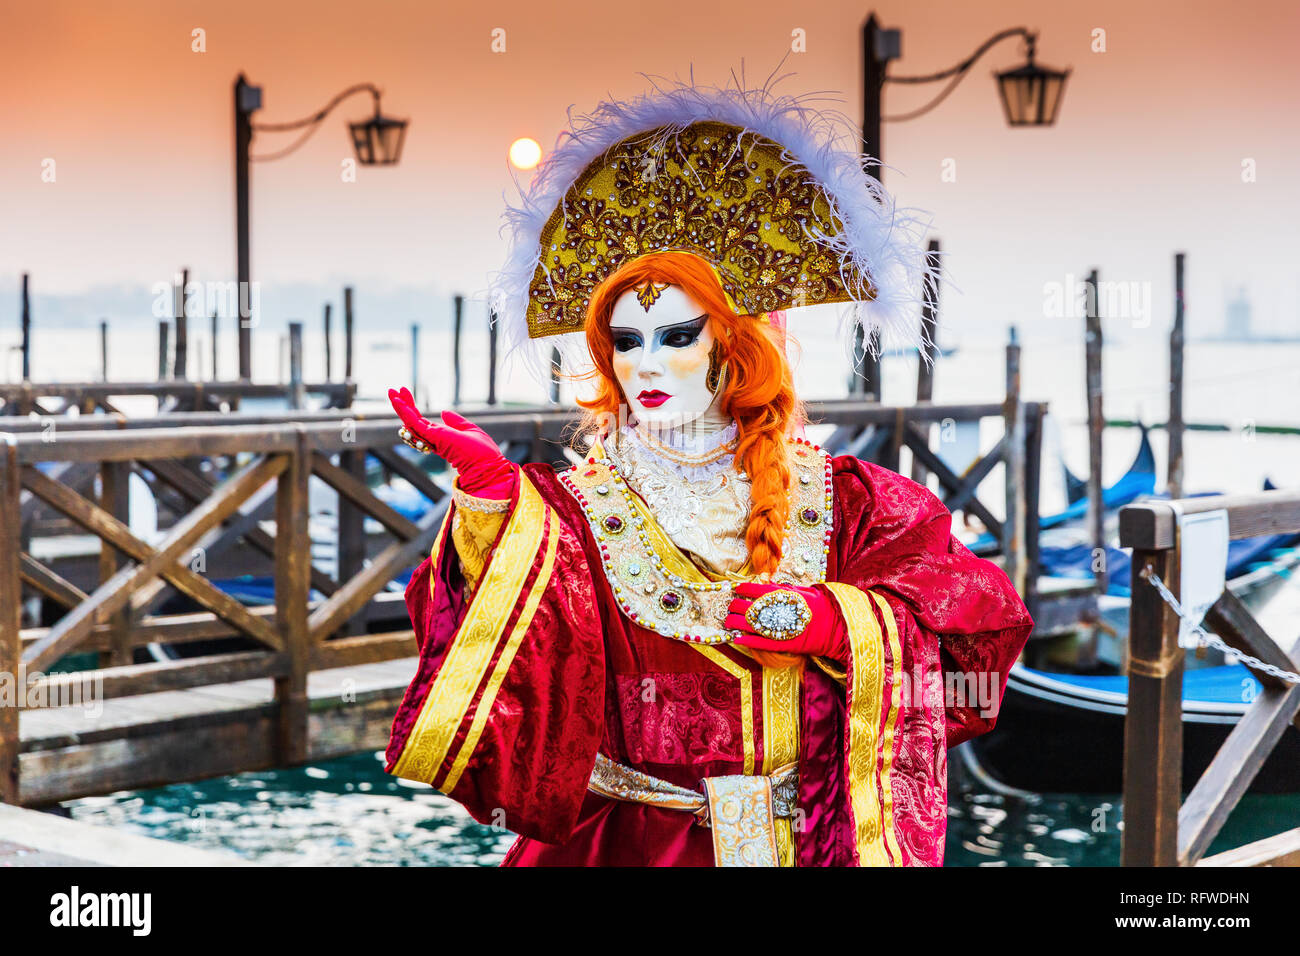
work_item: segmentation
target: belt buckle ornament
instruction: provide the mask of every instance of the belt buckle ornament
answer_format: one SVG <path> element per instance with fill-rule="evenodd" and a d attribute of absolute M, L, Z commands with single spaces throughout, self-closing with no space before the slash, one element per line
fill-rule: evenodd
<path fill-rule="evenodd" d="M 796 591 L 783 589 L 770 591 L 753 602 L 745 613 L 746 621 L 755 633 L 770 640 L 783 641 L 794 639 L 803 632 L 811 620 L 812 614 L 806 600 Z"/>

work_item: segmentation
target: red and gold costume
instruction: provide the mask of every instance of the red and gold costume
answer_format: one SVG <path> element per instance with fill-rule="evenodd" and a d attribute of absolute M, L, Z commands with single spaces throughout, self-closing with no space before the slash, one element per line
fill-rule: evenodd
<path fill-rule="evenodd" d="M 508 466 L 489 437 L 456 415 L 437 427 L 422 419 L 408 394 L 390 393 L 418 447 L 462 458 L 461 481 L 499 493 L 477 498 L 458 489 L 432 553 L 412 577 L 406 596 L 420 651 L 418 671 L 394 719 L 386 770 L 430 784 L 463 804 L 476 819 L 519 833 L 505 865 L 938 865 L 944 856 L 947 747 L 992 729 L 1008 672 L 1033 623 L 1004 573 L 970 552 L 950 534 L 951 515 L 929 490 L 888 470 L 847 456 L 832 457 L 803 439 L 776 310 L 849 301 L 872 327 L 912 303 L 906 279 L 925 267 L 924 253 L 855 155 L 813 140 L 821 128 L 804 104 L 683 86 L 629 104 L 607 104 L 539 169 L 533 196 L 514 214 L 517 243 L 495 304 L 520 341 L 570 339 L 588 322 L 588 339 L 567 350 L 597 364 L 604 385 L 587 410 L 628 405 L 642 385 L 703 382 L 713 433 L 674 448 L 633 424 L 604 427 L 581 463 L 558 475 L 547 466 Z M 820 634 L 801 654 L 750 648 L 734 625 L 740 584 L 770 588 L 772 622 L 816 604 L 816 625 L 773 624 L 767 634 Z M 671 322 L 619 320 L 621 366 L 608 362 L 611 301 L 627 302 L 639 268 L 650 278 L 635 300 L 643 311 L 677 309 Z M 693 297 L 686 306 L 654 305 L 663 288 L 680 284 Z M 642 332 L 676 328 L 699 316 L 679 347 Z M 640 415 L 674 396 L 651 388 Z M 652 344 L 678 364 L 669 375 L 651 354 Z M 696 341 L 708 332 L 708 374 Z"/>
<path fill-rule="evenodd" d="M 712 835 L 691 813 L 600 796 L 587 789 L 597 755 L 683 788 L 698 789 L 702 778 L 770 773 L 791 761 L 798 766 L 797 813 L 774 827 L 781 862 L 801 865 L 940 864 L 946 815 L 946 748 L 992 728 L 987 696 L 945 707 L 945 675 L 960 675 L 961 686 L 993 687 L 994 710 L 1031 625 L 1023 604 L 997 566 L 975 557 L 950 534 L 950 515 L 930 491 L 890 471 L 849 457 L 831 458 L 832 525 L 824 577 L 848 624 L 853 657 L 842 676 L 830 664 L 767 668 L 736 646 L 673 640 L 637 621 L 664 593 L 615 595 L 603 568 L 608 531 L 596 528 L 570 487 L 609 487 L 609 465 L 597 459 L 558 477 L 546 466 L 528 466 L 507 512 L 475 512 L 480 529 L 495 526 L 472 589 L 448 533 L 469 510 L 453 509 L 432 555 L 415 573 L 406 594 L 421 651 L 419 672 L 397 714 L 388 753 L 389 772 L 427 781 L 465 805 L 476 818 L 521 833 L 505 864 L 709 865 L 715 861 Z M 640 508 L 624 513 L 626 536 L 640 517 L 662 563 L 680 569 L 695 567 Z M 801 443 L 811 473 L 821 486 L 824 453 Z"/>

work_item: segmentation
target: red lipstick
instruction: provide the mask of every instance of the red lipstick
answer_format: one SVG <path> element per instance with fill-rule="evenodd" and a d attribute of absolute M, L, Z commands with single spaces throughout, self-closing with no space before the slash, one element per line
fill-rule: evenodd
<path fill-rule="evenodd" d="M 673 397 L 669 394 L 659 390 L 644 390 L 637 395 L 639 402 L 647 408 L 657 408 Z"/>

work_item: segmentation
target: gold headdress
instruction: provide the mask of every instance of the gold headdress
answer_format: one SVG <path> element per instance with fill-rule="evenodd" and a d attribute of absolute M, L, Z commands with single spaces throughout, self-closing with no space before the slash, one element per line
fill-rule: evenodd
<path fill-rule="evenodd" d="M 754 314 L 823 303 L 857 303 L 856 320 L 867 327 L 892 326 L 914 339 L 927 262 L 921 242 L 924 223 L 896 209 L 878 181 L 864 172 L 862 155 L 842 144 L 854 131 L 842 115 L 813 109 L 805 99 L 774 96 L 769 89 L 707 88 L 677 83 L 627 103 L 602 102 L 592 114 L 575 121 L 537 171 L 520 207 L 506 209 L 514 233 L 510 261 L 492 282 L 492 305 L 514 344 L 582 330 L 590 296 L 601 281 L 630 259 L 664 250 L 688 251 L 709 261 L 737 313 Z"/>

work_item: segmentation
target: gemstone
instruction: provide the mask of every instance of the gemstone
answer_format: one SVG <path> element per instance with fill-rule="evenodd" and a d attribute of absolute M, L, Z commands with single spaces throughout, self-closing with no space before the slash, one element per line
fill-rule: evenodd
<path fill-rule="evenodd" d="M 659 602 L 661 607 L 668 612 L 674 612 L 680 609 L 682 605 L 682 599 L 681 595 L 673 591 L 665 591 L 660 597 Z"/>
<path fill-rule="evenodd" d="M 620 534 L 625 528 L 625 522 L 620 516 L 611 514 L 604 518 L 602 523 L 605 530 L 611 534 Z"/>
<path fill-rule="evenodd" d="M 610 490 L 608 486 L 602 484 L 596 487 L 596 493 L 603 496 L 608 495 Z"/>
<path fill-rule="evenodd" d="M 640 575 L 641 571 L 640 565 L 634 563 L 628 566 L 628 574 L 634 577 Z"/>
<path fill-rule="evenodd" d="M 801 511 L 799 516 L 802 523 L 808 526 L 814 526 L 820 523 L 821 515 L 816 509 L 810 507 Z"/>

